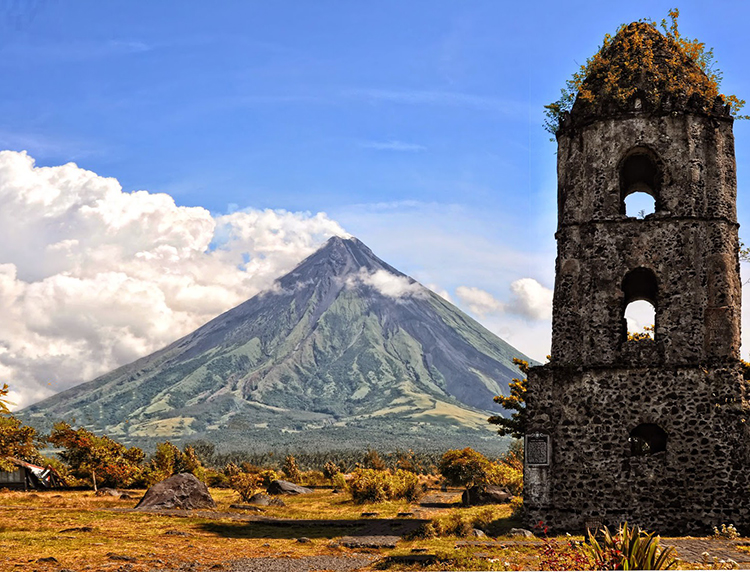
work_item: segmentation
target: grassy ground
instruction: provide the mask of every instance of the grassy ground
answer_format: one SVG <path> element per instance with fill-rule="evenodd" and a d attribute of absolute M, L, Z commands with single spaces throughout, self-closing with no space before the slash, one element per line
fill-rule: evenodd
<path fill-rule="evenodd" d="M 233 520 L 228 514 L 214 518 L 169 516 L 126 511 L 134 507 L 142 491 L 135 491 L 134 500 L 121 500 L 110 497 L 97 497 L 91 492 L 0 492 L 0 570 L 118 570 L 141 571 L 178 568 L 189 563 L 197 564 L 194 570 L 227 569 L 227 563 L 242 558 L 349 554 L 357 551 L 337 546 L 335 541 L 342 536 L 358 534 L 386 519 L 397 519 L 398 513 L 417 511 L 417 518 L 434 518 L 448 523 L 483 521 L 499 539 L 512 540 L 505 535 L 513 523 L 508 506 L 469 508 L 423 508 L 403 502 L 356 505 L 345 495 L 324 490 L 310 495 L 283 498 L 288 507 L 264 507 L 263 517 L 294 519 L 299 522 L 282 526 L 259 522 Z M 404 570 L 438 570 L 445 569 L 498 570 L 538 569 L 550 560 L 544 554 L 545 545 L 540 539 L 526 545 L 508 543 L 507 547 L 473 545 L 461 546 L 462 542 L 480 541 L 485 539 L 450 537 L 402 540 L 395 549 L 369 550 L 381 557 L 371 569 Z M 238 500 L 232 491 L 215 489 L 211 491 L 218 506 L 218 512 L 239 515 L 257 515 L 228 508 Z M 404 562 L 416 555 L 438 556 L 424 562 Z M 378 517 L 362 518 L 362 512 L 378 512 Z M 309 538 L 309 542 L 297 542 L 300 537 Z"/>

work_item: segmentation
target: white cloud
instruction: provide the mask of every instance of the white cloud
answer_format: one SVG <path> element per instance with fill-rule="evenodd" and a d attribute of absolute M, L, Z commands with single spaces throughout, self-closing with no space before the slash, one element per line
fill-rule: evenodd
<path fill-rule="evenodd" d="M 357 276 L 347 279 L 347 285 L 352 287 L 358 283 L 361 283 L 371 287 L 383 295 L 392 298 L 415 297 L 423 297 L 427 296 L 427 291 L 417 282 L 413 281 L 406 277 L 393 274 L 387 270 L 381 269 L 371 273 L 365 268 L 361 268 Z"/>
<path fill-rule="evenodd" d="M 457 297 L 469 307 L 470 311 L 480 316 L 491 314 L 515 314 L 530 320 L 550 320 L 552 315 L 552 302 L 553 294 L 552 290 L 543 286 L 537 281 L 531 278 L 522 278 L 510 283 L 511 296 L 509 302 L 502 302 L 495 298 L 491 293 L 476 287 L 459 286 L 456 290 Z"/>
<path fill-rule="evenodd" d="M 510 286 L 512 293 L 511 299 L 507 306 L 506 311 L 526 317 L 533 320 L 551 320 L 552 312 L 553 291 L 545 287 L 535 280 L 531 278 L 522 278 L 513 282 Z"/>
<path fill-rule="evenodd" d="M 28 154 L 6 151 L 0 152 L 0 285 L 0 382 L 8 382 L 18 408 L 152 352 L 200 326 L 211 318 L 273 285 L 274 279 L 290 269 L 332 235 L 348 236 L 339 225 L 325 214 L 295 213 L 278 210 L 245 210 L 215 217 L 203 208 L 178 207 L 169 195 L 144 192 L 124 193 L 116 179 L 100 177 L 71 163 L 57 167 L 36 167 Z"/>
<path fill-rule="evenodd" d="M 463 303 L 467 304 L 471 312 L 481 316 L 491 313 L 496 313 L 505 311 L 506 305 L 496 299 L 493 295 L 486 291 L 476 287 L 459 286 L 456 290 L 456 294 Z"/>

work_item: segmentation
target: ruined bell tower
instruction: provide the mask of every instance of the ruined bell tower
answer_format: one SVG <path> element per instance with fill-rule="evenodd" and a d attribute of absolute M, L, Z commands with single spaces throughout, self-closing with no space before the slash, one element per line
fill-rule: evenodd
<path fill-rule="evenodd" d="M 588 75 L 570 113 L 563 116 L 558 129 L 558 227 L 551 358 L 549 364 L 531 369 L 529 377 L 524 503 L 530 524 L 542 521 L 555 530 L 578 530 L 601 523 L 613 527 L 625 521 L 658 531 L 698 532 L 723 523 L 750 526 L 750 405 L 739 359 L 741 282 L 739 273 L 734 144 L 729 106 L 707 88 L 708 79 L 674 42 L 646 22 L 626 25 L 599 53 L 601 65 Z M 625 311 L 635 301 L 647 301 L 655 311 L 653 338 L 628 339 Z M 654 212 L 642 218 L 627 215 L 624 201 L 634 192 L 645 192 L 654 199 Z"/>

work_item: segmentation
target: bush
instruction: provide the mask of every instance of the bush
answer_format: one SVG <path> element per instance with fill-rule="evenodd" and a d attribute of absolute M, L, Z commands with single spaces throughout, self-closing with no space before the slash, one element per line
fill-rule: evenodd
<path fill-rule="evenodd" d="M 511 510 L 511 518 L 516 519 L 520 519 L 523 515 L 523 496 L 517 496 L 512 498 L 510 502 Z"/>
<path fill-rule="evenodd" d="M 353 500 L 357 503 L 374 502 L 382 502 L 390 500 L 406 500 L 410 502 L 418 500 L 424 492 L 424 488 L 420 483 L 418 477 L 412 473 L 400 469 L 393 472 L 387 470 L 357 469 L 353 474 L 348 487 L 352 495 Z"/>
<path fill-rule="evenodd" d="M 477 485 L 496 485 L 504 487 L 513 495 L 521 495 L 523 488 L 523 463 L 515 452 L 509 452 L 501 462 L 492 462 L 480 453 L 470 448 L 466 448 L 462 450 L 450 450 L 443 455 L 439 468 L 441 473 L 448 483 L 455 486 L 463 486 L 468 488 Z"/>
<path fill-rule="evenodd" d="M 301 482 L 305 484 L 305 486 L 324 486 L 328 480 L 321 471 L 310 470 L 302 473 L 301 478 Z"/>
<path fill-rule="evenodd" d="M 380 456 L 377 451 L 368 449 L 362 460 L 362 467 L 366 469 L 370 469 L 377 470 L 381 471 L 386 469 L 387 467 L 385 463 Z"/>
<path fill-rule="evenodd" d="M 281 469 L 285 476 L 288 481 L 295 483 L 299 483 L 301 478 L 301 474 L 299 468 L 295 459 L 292 455 L 287 455 Z"/>
<path fill-rule="evenodd" d="M 715 538 L 723 538 L 727 539 L 732 540 L 739 538 L 740 534 L 739 533 L 733 524 L 725 525 L 727 524 L 722 524 L 720 528 L 714 527 L 713 530 L 713 534 Z"/>
<path fill-rule="evenodd" d="M 479 484 L 488 484 L 487 479 L 488 473 L 491 467 L 491 463 L 484 455 L 468 447 L 462 450 L 450 450 L 445 453 L 442 458 L 439 465 L 439 471 L 449 484 L 456 486 L 470 487 Z"/>
<path fill-rule="evenodd" d="M 348 484 L 343 474 L 341 473 L 336 473 L 332 479 L 332 483 L 335 488 L 343 491 L 348 489 Z"/>
<path fill-rule="evenodd" d="M 514 496 L 523 494 L 523 468 L 517 468 L 503 462 L 491 463 L 486 476 L 486 484 L 497 485 L 503 487 Z"/>
<path fill-rule="evenodd" d="M 331 461 L 327 461 L 324 466 L 323 470 L 323 474 L 325 478 L 332 481 L 335 475 L 340 473 L 341 471 L 340 467 L 335 462 Z"/>
<path fill-rule="evenodd" d="M 271 469 L 266 469 L 259 472 L 255 473 L 259 480 L 259 486 L 267 487 L 274 481 L 280 478 L 277 472 Z"/>
<path fill-rule="evenodd" d="M 241 472 L 234 475 L 229 478 L 230 487 L 239 494 L 240 498 L 243 502 L 248 502 L 255 493 L 258 492 L 262 483 L 262 479 L 258 474 L 254 474 Z"/>
<path fill-rule="evenodd" d="M 614 537 L 605 526 L 602 540 L 598 541 L 591 531 L 588 535 L 588 545 L 584 549 L 593 560 L 596 569 L 656 570 L 663 570 L 676 568 L 680 562 L 672 556 L 674 547 L 660 548 L 660 538 L 654 533 L 647 533 L 636 526 L 629 528 L 626 522 L 619 529 Z"/>

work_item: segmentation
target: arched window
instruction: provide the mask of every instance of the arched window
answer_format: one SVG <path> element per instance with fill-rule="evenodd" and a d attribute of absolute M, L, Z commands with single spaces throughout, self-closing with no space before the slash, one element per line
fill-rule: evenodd
<path fill-rule="evenodd" d="M 624 199 L 625 211 L 626 216 L 641 219 L 655 212 L 655 199 L 652 195 L 645 192 L 633 192 Z"/>
<path fill-rule="evenodd" d="M 652 152 L 644 148 L 635 148 L 629 152 L 621 162 L 620 167 L 621 214 L 641 218 L 656 211 L 659 203 L 659 193 L 661 189 L 661 173 L 655 157 Z"/>
<path fill-rule="evenodd" d="M 652 455 L 662 451 L 666 451 L 668 435 L 662 428 L 655 424 L 651 423 L 645 423 L 639 425 L 630 432 L 629 440 L 631 448 L 631 456 L 643 456 Z"/>
<path fill-rule="evenodd" d="M 655 275 L 652 270 L 645 268 L 637 268 L 627 273 L 622 281 L 623 297 L 623 339 L 629 339 L 644 340 L 648 338 L 655 339 L 656 335 L 656 313 L 658 294 L 658 287 Z"/>

